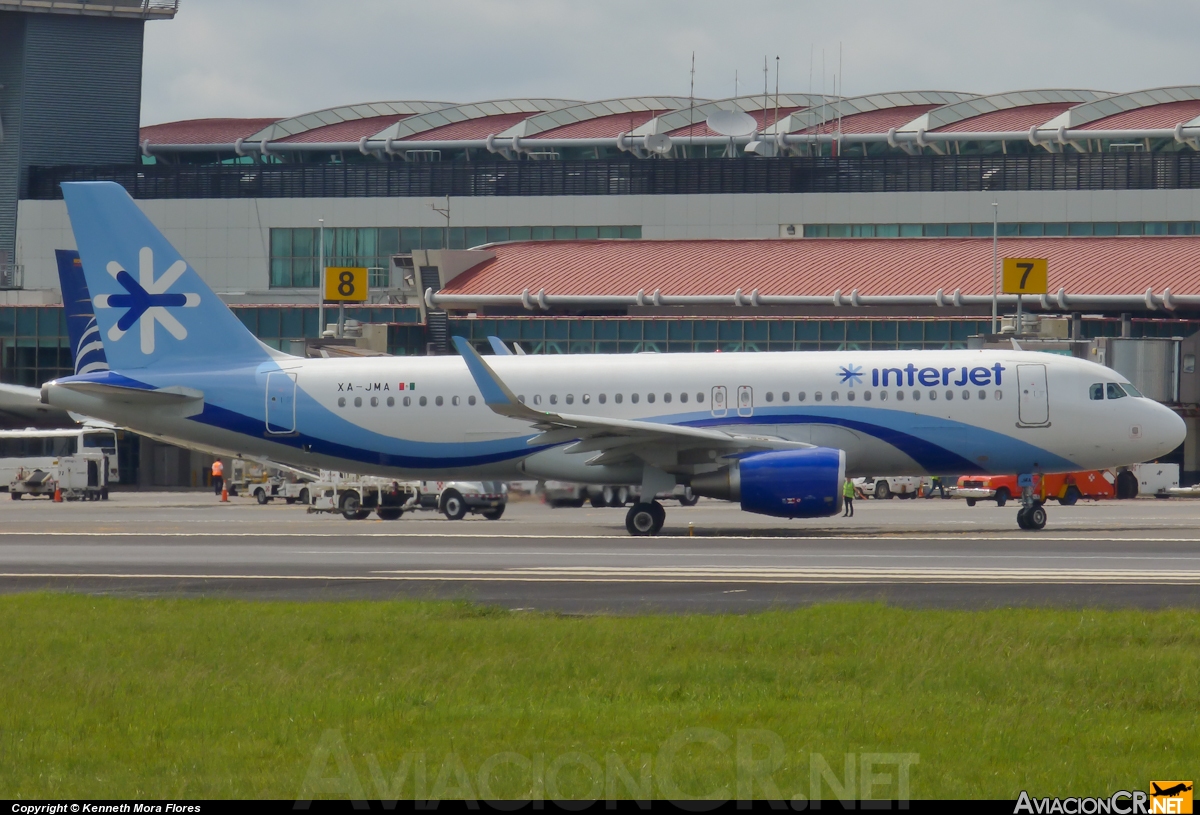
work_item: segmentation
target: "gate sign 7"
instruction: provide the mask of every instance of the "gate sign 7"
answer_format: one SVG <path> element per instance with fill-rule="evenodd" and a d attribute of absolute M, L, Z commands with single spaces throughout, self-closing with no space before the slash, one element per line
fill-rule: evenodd
<path fill-rule="evenodd" d="M 368 270 L 364 267 L 326 267 L 324 299 L 328 301 L 349 301 L 364 302 L 368 300 Z"/>
<path fill-rule="evenodd" d="M 1046 294 L 1048 290 L 1048 263 L 1046 258 L 1003 258 L 1002 291 L 1007 294 Z"/>

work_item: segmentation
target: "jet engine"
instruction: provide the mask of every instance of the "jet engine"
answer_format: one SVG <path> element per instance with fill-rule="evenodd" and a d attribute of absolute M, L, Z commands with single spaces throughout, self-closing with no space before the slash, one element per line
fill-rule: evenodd
<path fill-rule="evenodd" d="M 825 517 L 842 510 L 842 487 L 845 477 L 845 452 L 838 449 L 817 447 L 803 449 L 765 452 L 749 454 L 718 470 L 694 476 L 690 482 L 694 494 L 720 499 L 739 502 L 743 510 L 760 514 L 789 518 Z"/>

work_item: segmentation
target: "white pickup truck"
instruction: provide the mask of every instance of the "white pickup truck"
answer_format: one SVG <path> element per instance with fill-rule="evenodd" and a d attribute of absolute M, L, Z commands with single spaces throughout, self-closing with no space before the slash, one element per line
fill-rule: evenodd
<path fill-rule="evenodd" d="M 469 513 L 477 513 L 490 520 L 497 520 L 503 515 L 507 502 L 507 486 L 504 482 L 492 481 L 420 481 L 418 485 L 419 496 L 417 506 L 423 509 L 434 509 L 441 512 L 450 520 L 459 520 Z"/>
<path fill-rule="evenodd" d="M 929 487 L 931 483 L 929 479 L 913 476 L 891 477 L 872 477 L 868 476 L 851 479 L 855 489 L 864 496 L 873 497 L 877 499 L 889 499 L 894 497 L 905 498 L 917 498 L 921 486 Z"/>

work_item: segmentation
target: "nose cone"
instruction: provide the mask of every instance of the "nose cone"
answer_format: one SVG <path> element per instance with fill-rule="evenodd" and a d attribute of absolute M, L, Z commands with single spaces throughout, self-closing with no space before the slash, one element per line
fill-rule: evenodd
<path fill-rule="evenodd" d="M 1165 406 L 1149 400 L 1145 400 L 1152 409 L 1151 414 L 1147 419 L 1144 428 L 1144 433 L 1146 440 L 1154 445 L 1154 452 L 1150 453 L 1147 458 L 1162 456 L 1172 451 L 1184 442 L 1187 432 L 1186 422 L 1177 414 Z"/>

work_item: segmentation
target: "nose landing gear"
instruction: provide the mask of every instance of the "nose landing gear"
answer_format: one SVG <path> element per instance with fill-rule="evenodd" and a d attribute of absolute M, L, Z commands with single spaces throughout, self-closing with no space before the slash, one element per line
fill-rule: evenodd
<path fill-rule="evenodd" d="M 1047 514 L 1042 501 L 1037 500 L 1034 495 L 1034 490 L 1031 477 L 1028 484 L 1022 484 L 1022 508 L 1018 511 L 1017 518 L 1018 526 L 1023 529 L 1032 530 L 1040 530 L 1045 527 L 1047 520 Z M 1026 481 L 1024 475 L 1021 480 Z"/>

